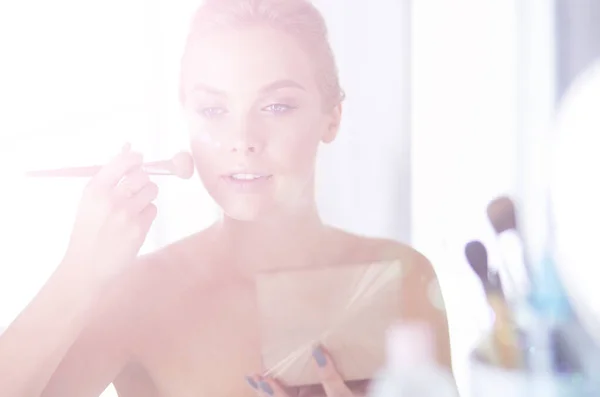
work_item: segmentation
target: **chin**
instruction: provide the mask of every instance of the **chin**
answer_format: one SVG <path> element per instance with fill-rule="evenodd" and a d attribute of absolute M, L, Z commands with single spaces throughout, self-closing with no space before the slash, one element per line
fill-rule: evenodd
<path fill-rule="evenodd" d="M 230 218 L 239 221 L 248 222 L 257 221 L 263 219 L 273 212 L 272 206 L 265 205 L 264 203 L 259 203 L 254 200 L 236 200 L 236 202 L 219 203 L 225 215 Z"/>

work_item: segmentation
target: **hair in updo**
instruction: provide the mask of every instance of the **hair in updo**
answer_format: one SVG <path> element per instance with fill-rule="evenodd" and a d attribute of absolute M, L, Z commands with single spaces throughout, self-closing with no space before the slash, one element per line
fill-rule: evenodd
<path fill-rule="evenodd" d="M 203 5 L 198 9 L 192 21 L 182 60 L 182 70 L 180 82 L 180 101 L 185 102 L 183 71 L 186 63 L 185 58 L 190 46 L 213 30 L 221 28 L 229 28 L 238 29 L 250 26 L 268 26 L 286 33 L 295 38 L 304 50 L 308 52 L 316 64 L 317 82 L 322 94 L 324 104 L 329 107 L 337 105 L 344 99 L 345 95 L 340 85 L 334 54 L 329 43 L 327 27 L 321 14 L 309 0 L 205 0 Z"/>

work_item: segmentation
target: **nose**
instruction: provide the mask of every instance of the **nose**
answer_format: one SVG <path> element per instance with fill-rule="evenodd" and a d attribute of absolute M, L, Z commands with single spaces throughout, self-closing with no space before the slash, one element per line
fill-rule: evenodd
<path fill-rule="evenodd" d="M 233 153 L 250 154 L 254 154 L 259 152 L 262 150 L 262 146 L 256 140 L 240 139 L 236 139 L 231 145 L 230 151 Z"/>
<path fill-rule="evenodd" d="M 230 144 L 230 150 L 232 153 L 247 154 L 256 154 L 261 152 L 264 147 L 264 143 L 260 136 L 259 132 L 257 131 L 256 127 L 250 126 L 248 122 L 246 125 L 239 128 L 238 133 L 234 135 L 231 143 Z"/>

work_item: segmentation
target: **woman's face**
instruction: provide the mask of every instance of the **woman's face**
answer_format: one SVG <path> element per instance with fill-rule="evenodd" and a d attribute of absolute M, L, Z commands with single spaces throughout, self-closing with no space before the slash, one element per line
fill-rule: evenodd
<path fill-rule="evenodd" d="M 279 31 L 268 28 L 251 28 L 243 30 L 225 30 L 213 32 L 189 48 L 183 69 L 185 108 L 191 132 L 191 147 L 198 172 L 207 190 L 228 216 L 240 220 L 255 220 L 266 216 L 297 211 L 302 207 L 313 204 L 313 186 L 316 155 L 319 143 L 333 141 L 339 124 L 340 106 L 327 111 L 315 77 L 317 71 L 315 63 L 293 38 Z"/>

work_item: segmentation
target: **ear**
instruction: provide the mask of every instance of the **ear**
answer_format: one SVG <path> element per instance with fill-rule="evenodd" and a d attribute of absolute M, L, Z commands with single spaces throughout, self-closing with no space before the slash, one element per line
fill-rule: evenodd
<path fill-rule="evenodd" d="M 325 133 L 322 138 L 322 143 L 330 143 L 334 141 L 338 133 L 341 121 L 342 113 L 342 104 L 341 102 L 332 108 L 330 111 L 330 116 L 328 122 L 327 129 Z"/>

